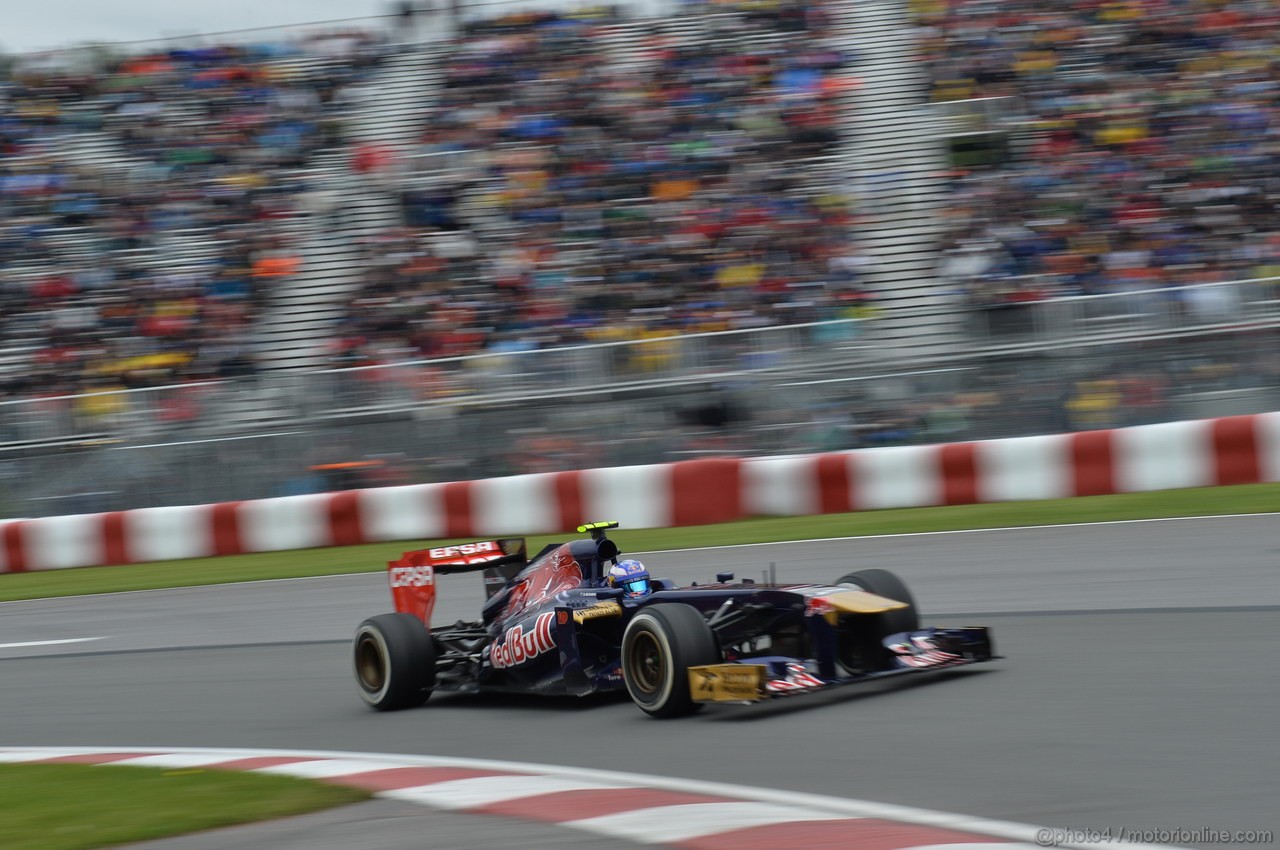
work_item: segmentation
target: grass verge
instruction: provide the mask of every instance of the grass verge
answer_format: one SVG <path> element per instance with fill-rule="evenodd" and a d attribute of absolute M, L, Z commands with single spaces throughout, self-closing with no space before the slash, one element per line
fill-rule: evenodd
<path fill-rule="evenodd" d="M 617 538 L 624 551 L 637 552 L 667 549 L 833 537 L 1189 516 L 1279 512 L 1280 484 L 1271 483 L 1039 501 L 886 510 L 799 517 L 753 519 L 724 524 L 664 529 L 619 530 Z M 438 543 L 434 541 L 403 541 L 364 545 L 161 562 L 107 568 L 87 568 L 0 576 L 0 601 L 335 574 L 381 570 L 404 551 Z M 543 535 L 529 538 L 531 552 L 551 541 L 568 539 L 574 535 Z"/>
<path fill-rule="evenodd" d="M 44 765 L 0 765 L 0 846 L 8 850 L 87 850 L 310 812 L 366 799 L 370 796 L 362 790 L 281 776 L 194 769 L 171 770 L 68 764 Z"/>

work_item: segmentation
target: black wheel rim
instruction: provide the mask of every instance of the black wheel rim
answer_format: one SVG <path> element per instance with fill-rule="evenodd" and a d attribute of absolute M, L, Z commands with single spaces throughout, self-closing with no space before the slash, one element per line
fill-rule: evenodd
<path fill-rule="evenodd" d="M 665 677 L 665 659 L 658 641 L 650 632 L 641 631 L 636 634 L 629 649 L 627 670 L 635 689 L 645 694 L 652 694 L 657 692 L 661 686 Z"/>
<path fill-rule="evenodd" d="M 361 685 L 367 692 L 374 693 L 380 691 L 385 682 L 385 667 L 379 645 L 370 635 L 362 635 L 357 644 L 355 654 L 355 662 L 357 674 Z"/>

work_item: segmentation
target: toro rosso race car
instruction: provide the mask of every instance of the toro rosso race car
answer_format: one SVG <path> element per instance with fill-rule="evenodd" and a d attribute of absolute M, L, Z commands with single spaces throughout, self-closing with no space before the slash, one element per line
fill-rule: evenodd
<path fill-rule="evenodd" d="M 638 707 L 655 718 L 688 715 L 708 702 L 748 703 L 813 693 L 860 682 L 987 661 L 995 657 L 986 627 L 921 628 L 910 592 L 894 574 L 880 569 L 860 569 L 825 585 L 759 583 L 720 572 L 715 582 L 681 587 L 666 579 L 650 579 L 637 561 L 619 561 L 619 548 L 605 533 L 619 523 L 601 522 L 578 527 L 591 538 L 547 546 L 529 560 L 523 538 L 502 539 L 408 552 L 388 566 L 395 612 L 368 618 L 357 629 L 353 643 L 354 669 L 361 696 L 375 710 L 395 710 L 423 704 L 433 692 L 517 692 L 578 695 L 625 689 Z M 436 580 L 445 574 L 483 572 L 487 597 L 478 620 L 431 628 Z"/>

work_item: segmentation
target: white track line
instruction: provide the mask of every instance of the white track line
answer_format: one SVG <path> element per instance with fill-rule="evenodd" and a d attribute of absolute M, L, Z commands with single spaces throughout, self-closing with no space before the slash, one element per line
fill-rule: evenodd
<path fill-rule="evenodd" d="M 4 649 L 61 645 L 95 641 L 105 639 L 105 636 L 101 637 L 89 637 L 62 639 L 5 643 L 0 644 L 0 649 Z"/>
<path fill-rule="evenodd" d="M 1082 528 L 1118 525 L 1190 521 L 1197 520 L 1232 519 L 1259 517 L 1280 517 L 1280 512 L 1260 513 L 1186 516 L 1052 524 L 979 528 L 858 535 L 752 543 L 731 544 L 673 549 L 640 551 L 634 554 L 657 554 L 787 545 L 801 543 L 846 542 L 850 541 L 983 533 Z"/>
<path fill-rule="evenodd" d="M 120 747 L 98 747 L 42 748 L 0 747 L 0 762 L 17 762 L 75 754 L 128 752 L 139 753 L 210 755 L 225 753 L 228 760 L 250 757 L 294 757 L 314 760 L 337 759 L 359 770 L 399 767 L 452 767 L 529 774 L 597 787 L 604 785 L 657 788 L 669 791 L 755 801 L 774 807 L 770 811 L 779 812 L 786 806 L 810 810 L 809 819 L 877 818 L 915 825 L 993 836 L 1034 846 L 1040 827 L 1019 823 L 937 811 L 913 807 L 727 783 L 665 777 L 628 772 L 498 760 L 333 751 L 245 749 Z M 1168 850 L 1169 845 L 1125 844 L 1125 850 Z M 1096 845 L 1055 845 L 1074 850 L 1097 850 Z M 267 767 L 260 772 L 283 773 L 282 769 Z"/>

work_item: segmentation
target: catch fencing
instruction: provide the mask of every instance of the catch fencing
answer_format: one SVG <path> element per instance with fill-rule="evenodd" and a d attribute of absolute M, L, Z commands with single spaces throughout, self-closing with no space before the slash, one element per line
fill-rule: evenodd
<path fill-rule="evenodd" d="M 1280 410 L 1280 332 L 1274 327 L 1233 327 L 1207 333 L 920 357 L 903 350 L 868 350 L 855 325 L 844 339 L 818 324 L 806 328 L 449 360 L 311 373 L 270 374 L 249 380 L 0 403 L 0 516 L 41 516 L 253 499 L 400 484 L 467 480 L 517 474 L 671 462 L 713 456 L 748 457 L 1016 437 Z M 564 370 L 556 381 L 541 372 L 555 358 L 595 358 L 593 369 Z"/>

